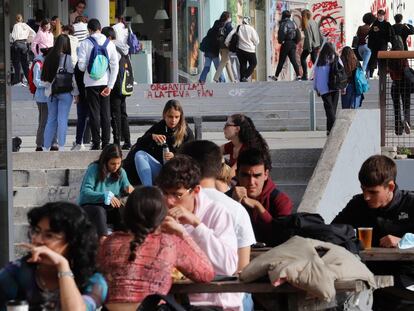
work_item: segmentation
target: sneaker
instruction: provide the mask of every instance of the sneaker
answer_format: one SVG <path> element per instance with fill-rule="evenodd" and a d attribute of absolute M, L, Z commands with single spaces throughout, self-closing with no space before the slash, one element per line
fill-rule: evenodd
<path fill-rule="evenodd" d="M 24 87 L 28 87 L 28 84 L 24 82 L 21 82 L 20 85 Z"/>
<path fill-rule="evenodd" d="M 50 151 L 59 151 L 59 147 L 55 145 L 53 145 L 52 147 L 51 145 Z"/>
<path fill-rule="evenodd" d="M 85 148 L 84 144 L 74 144 L 72 148 L 71 147 L 71 151 L 82 151 L 86 150 L 86 146 Z"/>
<path fill-rule="evenodd" d="M 278 81 L 278 77 L 274 76 L 269 76 L 269 80 L 270 79 L 274 81 Z"/>
<path fill-rule="evenodd" d="M 38 152 L 39 151 L 43 151 L 43 148 L 41 147 L 36 147 L 35 151 Z"/>
<path fill-rule="evenodd" d="M 122 150 L 130 150 L 131 146 L 132 147 L 130 143 L 124 143 L 122 147 L 121 146 Z"/>
<path fill-rule="evenodd" d="M 407 135 L 409 135 L 411 132 L 410 124 L 406 121 L 404 121 L 404 130 Z"/>
<path fill-rule="evenodd" d="M 98 144 L 94 145 L 96 144 L 94 144 L 92 145 L 90 150 L 100 150 L 100 145 Z"/>
<path fill-rule="evenodd" d="M 298 76 L 296 79 L 296 81 L 302 81 L 302 77 Z"/>

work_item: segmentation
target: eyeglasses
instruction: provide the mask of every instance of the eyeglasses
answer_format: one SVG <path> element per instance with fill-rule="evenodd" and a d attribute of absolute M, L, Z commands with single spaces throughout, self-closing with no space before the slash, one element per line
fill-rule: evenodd
<path fill-rule="evenodd" d="M 184 193 L 169 193 L 163 190 L 162 191 L 165 198 L 172 197 L 176 200 L 178 201 L 182 200 L 183 196 L 188 193 L 190 193 L 194 190 L 192 188 L 188 188 Z"/>
<path fill-rule="evenodd" d="M 237 125 L 229 123 L 225 123 L 224 126 L 224 128 L 233 126 L 237 126 Z"/>
<path fill-rule="evenodd" d="M 29 231 L 29 237 L 32 238 L 41 237 L 43 242 L 52 242 L 62 240 L 64 239 L 64 235 L 48 231 L 43 231 L 39 228 L 35 227 L 36 228 L 30 228 Z"/>

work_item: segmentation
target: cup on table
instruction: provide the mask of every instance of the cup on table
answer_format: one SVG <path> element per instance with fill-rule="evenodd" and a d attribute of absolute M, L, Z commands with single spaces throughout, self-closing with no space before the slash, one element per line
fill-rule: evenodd
<path fill-rule="evenodd" d="M 29 305 L 27 301 L 23 300 L 11 300 L 7 302 L 7 311 L 29 311 Z"/>
<path fill-rule="evenodd" d="M 370 249 L 372 245 L 372 234 L 373 228 L 371 227 L 359 227 L 358 230 L 358 236 L 359 240 L 363 243 L 364 247 L 364 249 Z"/>

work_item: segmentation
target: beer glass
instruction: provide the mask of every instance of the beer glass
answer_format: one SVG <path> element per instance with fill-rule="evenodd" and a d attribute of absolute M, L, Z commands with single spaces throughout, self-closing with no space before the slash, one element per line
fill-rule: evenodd
<path fill-rule="evenodd" d="M 362 227 L 358 228 L 358 236 L 359 240 L 363 243 L 364 247 L 364 249 L 370 249 L 372 244 L 372 234 L 373 228 L 371 227 Z"/>

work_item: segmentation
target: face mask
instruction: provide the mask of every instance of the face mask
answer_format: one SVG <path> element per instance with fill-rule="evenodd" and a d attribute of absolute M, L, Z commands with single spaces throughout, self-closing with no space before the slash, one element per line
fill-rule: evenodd
<path fill-rule="evenodd" d="M 378 20 L 379 22 L 383 22 L 384 21 L 384 17 L 378 17 Z"/>

